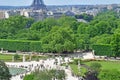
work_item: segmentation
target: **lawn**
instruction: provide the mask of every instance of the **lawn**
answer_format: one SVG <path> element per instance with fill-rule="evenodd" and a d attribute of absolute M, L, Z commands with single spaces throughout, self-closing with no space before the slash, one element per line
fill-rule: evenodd
<path fill-rule="evenodd" d="M 120 61 L 89 61 L 87 62 L 83 62 L 83 64 L 85 64 L 89 66 L 90 66 L 91 63 L 100 63 L 102 66 L 102 68 L 100 69 L 105 70 L 116 70 L 120 71 Z M 87 72 L 87 69 L 83 67 L 81 67 L 81 74 L 80 74 L 78 69 L 78 65 L 74 64 L 68 64 L 70 65 L 72 70 L 75 75 L 85 75 L 83 74 Z"/>
<path fill-rule="evenodd" d="M 78 65 L 72 64 L 70 64 L 70 66 L 72 70 L 72 71 L 74 74 L 80 76 L 78 75 L 82 75 L 83 76 L 87 70 L 85 69 L 87 68 L 81 67 L 80 66 L 80 71 L 79 73 Z"/>
<path fill-rule="evenodd" d="M 12 54 L 0 54 L 0 60 L 2 60 L 6 62 L 11 62 L 12 61 L 12 57 L 15 55 Z M 22 55 L 20 55 L 20 57 L 18 61 L 22 61 Z"/>
<path fill-rule="evenodd" d="M 85 62 L 86 65 L 90 66 L 91 63 L 99 63 L 103 66 L 102 67 L 101 69 L 106 70 L 119 70 L 120 72 L 120 61 L 91 61 L 89 62 Z"/>
<path fill-rule="evenodd" d="M 6 62 L 12 62 L 12 56 L 13 58 L 14 54 L 0 54 L 0 60 L 2 60 Z M 48 56 L 43 56 L 33 55 L 32 58 L 33 61 L 37 61 L 41 59 L 46 59 L 50 57 Z M 16 61 L 14 62 L 21 62 L 23 57 L 22 55 L 18 55 L 21 57 Z M 24 56 L 26 57 L 26 61 L 29 61 L 29 55 Z"/>

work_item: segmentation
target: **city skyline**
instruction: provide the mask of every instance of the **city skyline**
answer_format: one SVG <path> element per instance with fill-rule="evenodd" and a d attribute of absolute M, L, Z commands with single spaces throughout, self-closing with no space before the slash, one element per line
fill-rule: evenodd
<path fill-rule="evenodd" d="M 96 0 L 43 0 L 46 5 L 90 5 L 103 4 L 120 4 L 120 1 L 116 0 L 98 0 L 100 1 Z M 0 0 L 0 6 L 26 6 L 31 5 L 33 0 L 18 0 L 20 1 L 16 0 Z"/>

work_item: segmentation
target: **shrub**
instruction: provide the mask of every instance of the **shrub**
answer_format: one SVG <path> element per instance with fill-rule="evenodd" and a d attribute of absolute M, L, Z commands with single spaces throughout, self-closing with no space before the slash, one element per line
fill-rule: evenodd
<path fill-rule="evenodd" d="M 15 60 L 17 60 L 21 57 L 17 54 L 15 54 L 14 57 Z"/>
<path fill-rule="evenodd" d="M 27 74 L 24 78 L 24 80 L 33 80 L 34 79 L 34 75 L 32 74 L 28 75 Z"/>
<path fill-rule="evenodd" d="M 98 76 L 100 80 L 120 80 L 120 71 L 114 70 L 102 70 L 99 75 L 100 76 Z"/>
<path fill-rule="evenodd" d="M 0 80 L 10 80 L 11 75 L 10 74 L 9 70 L 5 63 L 2 61 L 0 61 Z"/>
<path fill-rule="evenodd" d="M 64 70 L 40 70 L 42 71 L 37 70 L 36 71 L 29 75 L 25 76 L 24 80 L 53 80 L 53 77 L 55 79 L 56 78 L 58 80 L 65 80 L 65 75 L 66 77 L 65 72 Z"/>
<path fill-rule="evenodd" d="M 92 70 L 93 71 L 99 72 L 101 68 L 102 67 L 100 63 L 91 63 L 90 67 Z"/>

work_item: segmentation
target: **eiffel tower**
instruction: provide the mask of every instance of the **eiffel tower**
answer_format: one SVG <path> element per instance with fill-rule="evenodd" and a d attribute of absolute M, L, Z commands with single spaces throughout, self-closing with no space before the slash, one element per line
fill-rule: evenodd
<path fill-rule="evenodd" d="M 39 9 L 43 10 L 46 10 L 47 9 L 45 4 L 44 4 L 43 0 L 34 0 L 31 6 L 32 9 L 35 10 L 41 10 Z"/>

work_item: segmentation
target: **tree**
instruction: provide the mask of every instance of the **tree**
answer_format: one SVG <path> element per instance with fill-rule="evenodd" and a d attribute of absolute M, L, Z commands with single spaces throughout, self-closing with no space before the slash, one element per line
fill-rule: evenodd
<path fill-rule="evenodd" d="M 87 14 L 83 13 L 85 14 L 77 15 L 74 16 L 78 19 L 83 19 L 87 21 L 91 21 L 93 19 L 93 15 Z"/>
<path fill-rule="evenodd" d="M 62 53 L 64 48 L 63 45 L 59 44 L 56 44 L 55 46 L 55 50 L 60 53 Z"/>
<path fill-rule="evenodd" d="M 74 43 L 68 40 L 66 40 L 64 44 L 64 51 L 67 52 L 73 52 L 74 51 L 74 47 L 75 47 Z"/>
<path fill-rule="evenodd" d="M 0 61 L 0 80 L 10 80 L 11 76 L 8 68 L 4 62 L 2 61 Z"/>
<path fill-rule="evenodd" d="M 0 33 L 0 38 L 5 39 L 9 38 L 14 39 L 14 36 L 20 31 L 18 30 L 23 30 L 30 27 L 31 25 L 34 21 L 32 18 L 27 18 L 23 16 L 14 15 L 16 16 L 11 16 L 11 17 L 2 21 L 0 21 L 0 30 L 1 28 Z"/>
<path fill-rule="evenodd" d="M 14 57 L 15 60 L 17 60 L 21 57 L 17 54 L 15 54 Z"/>
<path fill-rule="evenodd" d="M 58 23 L 60 26 L 69 27 L 70 27 L 75 33 L 79 24 L 75 18 L 73 17 L 65 16 L 63 15 L 59 20 L 58 18 Z"/>
<path fill-rule="evenodd" d="M 118 33 L 117 33 L 113 35 L 112 42 L 111 41 L 112 49 L 113 53 L 115 57 L 120 56 L 120 34 Z"/>
<path fill-rule="evenodd" d="M 97 29 L 97 34 L 99 35 L 104 34 L 107 33 L 105 34 L 110 34 L 112 29 L 111 25 L 108 25 L 110 24 L 106 21 L 107 22 L 103 21 L 100 21 L 100 22 L 95 25 L 95 26 Z"/>
<path fill-rule="evenodd" d="M 102 34 L 104 35 L 96 36 L 90 39 L 91 44 L 110 44 L 112 40 L 111 41 L 112 35 L 108 34 Z"/>
<path fill-rule="evenodd" d="M 69 27 L 62 27 L 56 26 L 52 28 L 48 35 L 42 38 L 42 43 L 43 49 L 46 53 L 46 51 L 51 52 L 60 52 L 58 53 L 63 52 L 73 52 L 75 47 L 74 44 L 74 38 L 72 29 Z"/>

